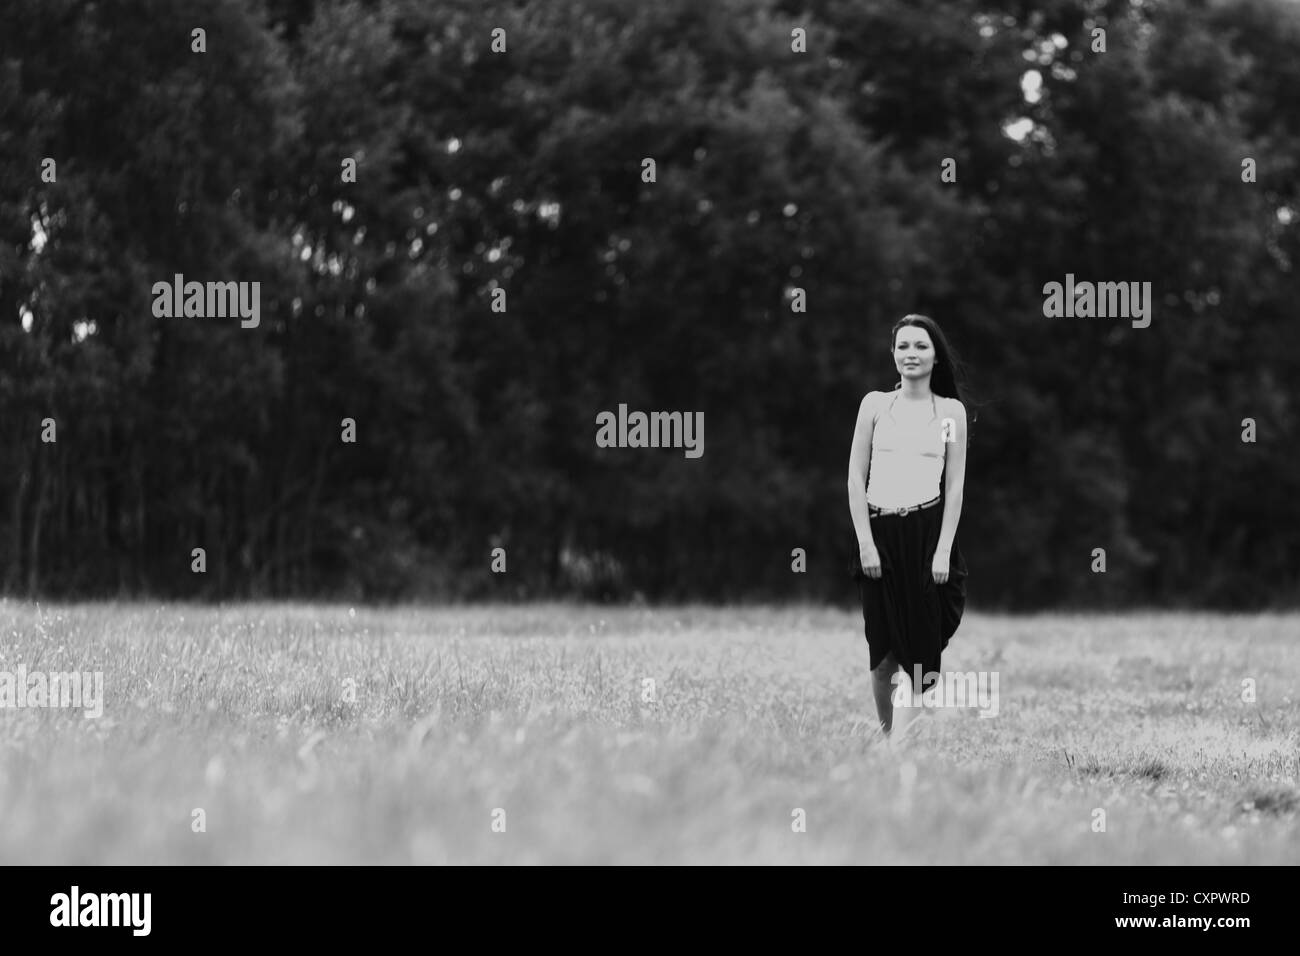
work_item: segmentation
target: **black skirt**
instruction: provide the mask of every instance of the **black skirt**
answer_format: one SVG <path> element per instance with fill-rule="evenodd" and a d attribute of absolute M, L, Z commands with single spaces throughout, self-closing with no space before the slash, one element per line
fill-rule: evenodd
<path fill-rule="evenodd" d="M 951 548 L 948 579 L 942 586 L 933 580 L 932 564 L 942 525 L 943 499 L 938 504 L 903 515 L 871 516 L 872 537 L 880 555 L 881 577 L 873 579 L 866 576 L 856 555 L 850 572 L 860 587 L 866 641 L 869 647 L 870 669 L 875 670 L 891 652 L 912 679 L 919 664 L 922 678 L 921 692 L 932 686 L 939 671 L 941 654 L 959 626 L 965 608 L 968 571 L 956 537 Z"/>

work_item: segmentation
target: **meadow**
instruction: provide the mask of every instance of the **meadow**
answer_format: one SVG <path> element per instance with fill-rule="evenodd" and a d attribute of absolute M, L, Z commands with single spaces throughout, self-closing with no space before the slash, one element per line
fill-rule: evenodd
<path fill-rule="evenodd" d="M 92 719 L 69 707 L 0 708 L 0 863 L 11 864 L 577 864 L 931 864 L 1300 864 L 1300 616 L 1183 613 L 968 615 L 943 659 L 945 670 L 998 672 L 1000 700 L 996 717 L 965 707 L 906 712 L 912 723 L 890 744 L 878 732 L 858 611 L 823 607 L 617 607 L 563 604 L 373 608 L 333 604 L 178 605 L 99 603 L 41 605 L 0 600 L 0 671 L 103 671 L 103 716 Z"/>

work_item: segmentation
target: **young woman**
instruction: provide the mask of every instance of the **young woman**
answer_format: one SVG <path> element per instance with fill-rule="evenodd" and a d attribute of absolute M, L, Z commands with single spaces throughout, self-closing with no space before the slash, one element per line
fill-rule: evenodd
<path fill-rule="evenodd" d="M 919 672 L 918 693 L 931 689 L 938 675 L 941 654 L 958 627 L 965 607 L 967 569 L 956 540 L 965 480 L 967 417 L 958 380 L 959 365 L 940 327 L 928 316 L 909 314 L 896 323 L 891 333 L 893 355 L 901 380 L 892 392 L 869 391 L 860 404 L 849 460 L 848 497 L 859 550 L 854 576 L 859 580 L 875 702 L 883 731 L 888 737 L 893 723 L 894 674 L 901 669 L 911 679 Z"/>

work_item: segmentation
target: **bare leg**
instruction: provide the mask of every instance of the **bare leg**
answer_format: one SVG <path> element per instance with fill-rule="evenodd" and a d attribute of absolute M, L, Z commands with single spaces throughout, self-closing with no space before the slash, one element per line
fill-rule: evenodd
<path fill-rule="evenodd" d="M 902 668 L 890 652 L 876 669 L 872 670 L 873 695 L 882 730 L 887 737 L 890 733 L 893 721 L 893 709 L 892 698 L 896 686 L 892 680 L 894 673 Z"/>

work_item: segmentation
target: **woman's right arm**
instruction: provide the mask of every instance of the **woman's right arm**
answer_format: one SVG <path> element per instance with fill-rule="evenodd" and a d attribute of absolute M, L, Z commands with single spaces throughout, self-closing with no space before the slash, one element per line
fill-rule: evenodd
<path fill-rule="evenodd" d="M 874 413 L 875 397 L 881 393 L 872 391 L 865 395 L 860 405 L 850 453 L 847 484 L 850 510 L 860 549 L 864 556 L 869 552 L 876 552 L 870 525 L 866 493 L 866 484 L 870 469 L 872 436 L 874 427 Z"/>

